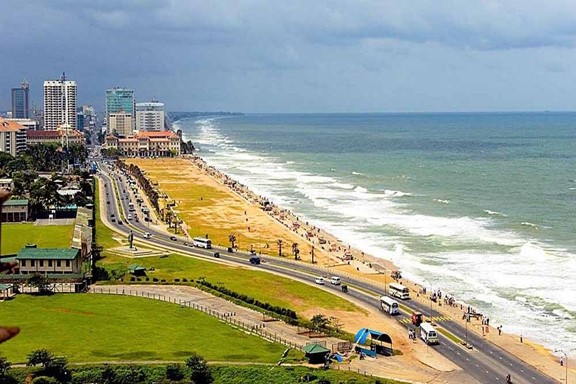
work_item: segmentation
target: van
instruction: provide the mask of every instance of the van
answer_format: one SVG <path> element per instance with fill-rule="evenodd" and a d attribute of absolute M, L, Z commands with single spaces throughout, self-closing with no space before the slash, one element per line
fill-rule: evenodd
<path fill-rule="evenodd" d="M 438 334 L 435 328 L 429 323 L 425 322 L 420 325 L 421 331 L 420 336 L 423 341 L 427 344 L 439 344 Z"/>
<path fill-rule="evenodd" d="M 331 284 L 334 285 L 340 285 L 341 283 L 341 279 L 338 277 L 335 276 L 331 277 Z"/>

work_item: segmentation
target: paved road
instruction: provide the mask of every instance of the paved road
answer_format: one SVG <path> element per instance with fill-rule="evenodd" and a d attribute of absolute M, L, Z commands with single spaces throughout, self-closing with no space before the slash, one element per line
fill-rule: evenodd
<path fill-rule="evenodd" d="M 467 337 L 469 343 L 475 347 L 472 352 L 441 336 L 441 343 L 433 348 L 466 371 L 470 375 L 481 383 L 504 383 L 506 374 L 510 373 L 515 383 L 535 383 L 540 384 L 557 383 L 557 381 L 472 332 L 466 332 L 465 328 L 454 322 L 443 323 L 443 328 L 463 340 Z M 107 212 L 101 214 L 108 217 L 113 213 L 116 218 L 127 217 L 129 201 L 136 202 L 135 197 L 128 187 L 126 177 L 117 172 L 111 171 L 100 163 L 100 172 L 99 176 L 104 183 L 107 201 L 106 208 Z M 136 222 L 132 221 L 128 222 L 122 218 L 124 224 L 112 223 L 115 230 L 127 234 L 131 229 L 137 237 L 146 232 L 152 233 L 152 239 L 142 240 L 160 247 L 172 249 L 199 257 L 213 259 L 215 250 L 204 250 L 184 245 L 185 239 L 170 240 L 168 234 L 149 228 L 143 220 Z M 316 276 L 326 273 L 326 271 L 308 264 L 272 257 L 262 257 L 262 263 L 257 268 L 281 274 L 294 279 L 310 281 Z M 383 290 L 382 286 L 353 277 L 345 277 L 342 281 L 350 287 L 348 295 L 370 306 L 379 307 L 378 298 Z M 220 254 L 220 260 L 243 265 L 248 265 L 249 254 L 240 252 L 231 254 L 222 249 L 216 249 Z M 441 316 L 442 314 L 413 300 L 402 303 L 412 310 L 429 313 L 433 316 Z M 116 199 L 114 190 L 118 191 L 119 200 Z M 335 290 L 340 287 L 328 287 Z"/>

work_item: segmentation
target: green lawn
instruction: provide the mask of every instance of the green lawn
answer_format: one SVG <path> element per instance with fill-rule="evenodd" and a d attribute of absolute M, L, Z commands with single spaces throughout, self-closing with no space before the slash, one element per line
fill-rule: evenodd
<path fill-rule="evenodd" d="M 3 325 L 18 325 L 21 329 L 20 335 L 2 345 L 0 353 L 14 363 L 26 361 L 27 353 L 44 347 L 56 355 L 64 355 L 72 362 L 159 360 L 184 360 L 193 350 L 211 361 L 240 361 L 273 363 L 278 361 L 285 347 L 281 345 L 268 342 L 235 329 L 206 314 L 177 305 L 143 298 L 89 294 L 59 294 L 52 296 L 40 297 L 20 294 L 13 300 L 0 304 L 0 317 Z"/>
<path fill-rule="evenodd" d="M 41 226 L 37 226 L 31 223 L 4 223 L 2 226 L 2 235 L 1 254 L 3 255 L 16 253 L 28 243 L 33 243 L 42 248 L 69 248 L 71 244 L 74 229 L 74 225 L 66 225 L 62 226 L 58 225 Z"/>
<path fill-rule="evenodd" d="M 231 290 L 251 296 L 258 300 L 272 304 L 293 309 L 297 312 L 308 310 L 314 308 L 324 308 L 336 310 L 357 311 L 363 311 L 348 301 L 318 288 L 269 273 L 257 271 L 242 267 L 229 266 L 177 255 L 171 255 L 164 258 L 158 257 L 138 258 L 137 260 L 118 257 L 107 257 L 101 261 L 105 264 L 109 262 L 111 266 L 116 267 L 120 264 L 128 265 L 136 263 L 148 268 L 147 275 L 152 281 L 152 278 L 165 279 L 169 282 L 173 282 L 175 278 L 181 279 L 185 278 L 189 280 L 204 277 L 211 283 L 221 284 Z M 128 273 L 125 281 L 129 280 L 130 275 Z M 153 267 L 155 271 L 148 271 Z"/>

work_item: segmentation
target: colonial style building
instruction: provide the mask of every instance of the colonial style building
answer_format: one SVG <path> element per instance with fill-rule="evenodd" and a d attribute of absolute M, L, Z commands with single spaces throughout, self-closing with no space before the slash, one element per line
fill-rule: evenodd
<path fill-rule="evenodd" d="M 21 249 L 16 256 L 16 260 L 18 261 L 20 274 L 33 274 L 37 273 L 44 274 L 80 274 L 82 263 L 80 250 L 72 248 L 39 248 L 27 247 Z"/>
<path fill-rule="evenodd" d="M 2 222 L 20 222 L 28 220 L 28 200 L 24 199 L 10 199 L 5 202 L 2 208 Z"/>
<path fill-rule="evenodd" d="M 36 131 L 28 130 L 26 133 L 27 143 L 28 145 L 52 143 L 58 143 L 62 145 L 77 144 L 85 144 L 85 137 L 81 132 L 75 129 L 71 129 L 65 126 L 62 126 L 55 130 L 48 130 Z"/>
<path fill-rule="evenodd" d="M 125 138 L 121 138 L 114 136 L 110 136 L 106 137 L 106 148 L 116 149 L 122 154 L 126 156 L 138 156 L 142 157 L 159 156 L 176 156 L 180 155 L 180 139 L 178 135 L 171 131 L 161 131 L 159 132 L 140 132 Z"/>

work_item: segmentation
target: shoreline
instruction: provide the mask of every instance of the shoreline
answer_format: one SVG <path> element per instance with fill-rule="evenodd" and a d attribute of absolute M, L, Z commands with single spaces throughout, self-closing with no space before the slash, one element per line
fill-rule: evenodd
<path fill-rule="evenodd" d="M 270 210 L 264 212 L 286 230 L 298 236 L 311 245 L 319 247 L 317 265 L 330 268 L 334 275 L 344 273 L 353 275 L 379 283 L 384 284 L 391 282 L 390 273 L 398 269 L 391 261 L 378 258 L 346 245 L 335 236 L 328 233 L 324 230 L 316 227 L 311 223 L 304 222 L 292 212 L 271 204 Z M 520 343 L 518 335 L 507 334 L 504 329 L 503 335 L 498 335 L 498 330 L 492 325 L 482 327 L 481 320 L 473 321 L 469 325 L 470 330 L 481 336 L 484 329 L 486 339 L 538 369 L 559 380 L 563 376 L 564 368 L 559 366 L 557 357 L 552 355 L 550 350 L 525 338 Z M 210 165 L 198 155 L 183 156 L 187 163 L 254 208 L 262 211 L 268 198 L 259 196 L 247 187 Z M 462 321 L 462 311 L 458 308 L 446 305 L 442 306 L 435 303 L 434 309 L 450 317 L 454 321 Z M 403 278 L 402 282 L 411 289 L 413 299 L 422 301 L 428 305 L 429 300 L 418 294 L 420 287 L 416 284 Z M 301 258 L 303 262 L 311 262 L 310 258 L 303 254 Z M 322 236 L 326 242 L 323 250 L 319 241 Z M 344 256 L 349 253 L 354 257 L 349 260 L 343 260 Z M 309 231 L 316 232 L 309 236 Z M 319 257 L 323 252 L 325 257 Z M 295 221 L 299 226 L 294 226 Z M 328 247 L 333 247 L 332 252 Z"/>

